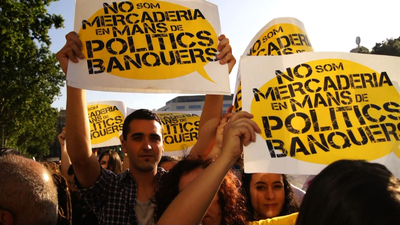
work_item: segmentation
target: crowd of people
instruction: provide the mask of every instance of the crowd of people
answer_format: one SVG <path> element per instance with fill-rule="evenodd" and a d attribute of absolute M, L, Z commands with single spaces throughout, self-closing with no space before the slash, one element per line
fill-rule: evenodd
<path fill-rule="evenodd" d="M 13 149 L 1 149 L 0 162 L 0 224 L 10 225 L 49 224 L 202 224 L 228 225 L 233 224 L 265 224 L 330 225 L 400 224 L 400 183 L 385 166 L 360 160 L 340 160 L 328 166 L 310 182 L 306 193 L 293 186 L 289 181 L 286 174 L 259 173 L 247 174 L 243 172 L 242 149 L 256 140 L 256 134 L 261 132 L 250 113 L 243 111 L 234 113 L 230 110 L 222 116 L 222 96 L 207 94 L 199 126 L 198 141 L 187 156 L 178 158 L 164 156 L 163 125 L 158 115 L 147 109 L 136 110 L 125 118 L 120 144 L 125 154 L 123 161 L 115 151 L 105 151 L 96 156 L 91 149 L 85 90 L 67 86 L 67 104 L 66 127 L 58 136 L 61 147 L 61 166 L 48 163 L 38 163 L 21 155 Z M 67 43 L 57 54 L 62 69 L 66 75 L 69 62 L 75 63 L 84 58 L 81 52 L 82 44 L 76 32 L 66 34 Z M 228 64 L 230 72 L 236 62 L 228 39 L 222 34 L 219 39 L 217 59 L 223 64 Z"/>

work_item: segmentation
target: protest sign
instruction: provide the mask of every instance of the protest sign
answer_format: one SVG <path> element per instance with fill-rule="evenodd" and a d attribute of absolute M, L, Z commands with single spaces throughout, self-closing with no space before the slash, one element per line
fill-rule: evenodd
<path fill-rule="evenodd" d="M 279 18 L 274 19 L 267 24 L 256 34 L 247 47 L 243 55 L 253 56 L 280 55 L 285 55 L 306 52 L 314 52 L 309 38 L 307 34 L 303 23 L 295 18 L 287 17 Z M 233 105 L 234 106 L 233 111 L 242 111 L 241 76 L 239 68 L 236 80 L 235 95 Z"/>
<path fill-rule="evenodd" d="M 164 147 L 164 151 L 163 155 L 172 156 L 181 156 L 188 155 L 193 146 L 196 144 L 198 137 L 198 130 L 199 128 L 201 111 L 186 112 L 154 111 L 160 118 L 163 124 L 163 131 Z M 127 108 L 128 115 L 136 109 Z"/>
<path fill-rule="evenodd" d="M 123 124 L 125 116 L 125 104 L 120 101 L 102 101 L 100 102 L 96 102 L 88 103 L 87 110 L 88 108 L 88 116 L 90 124 L 90 135 L 92 148 L 96 148 L 103 147 L 121 145 L 119 137 L 122 133 L 123 128 Z"/>
<path fill-rule="evenodd" d="M 262 172 L 300 174 L 316 174 L 327 165 L 339 159 L 360 159 L 383 164 L 398 177 L 400 177 L 400 104 L 399 85 L 400 75 L 400 58 L 395 57 L 348 53 L 316 53 L 310 52 L 283 56 L 263 56 L 257 57 L 245 56 L 241 57 L 240 66 L 242 77 L 242 90 L 243 110 L 250 112 L 254 115 L 254 121 L 258 124 L 262 131 L 257 137 L 257 142 L 245 148 L 245 164 L 246 172 Z"/>
<path fill-rule="evenodd" d="M 216 58 L 220 25 L 218 10 L 217 6 L 209 2 L 192 0 L 184 1 L 175 0 L 159 1 L 155 0 L 123 1 L 76 0 L 75 19 L 74 28 L 83 43 L 83 53 L 86 58 L 78 63 L 69 63 L 67 80 L 68 85 L 79 88 L 106 91 L 145 92 L 164 93 L 168 92 L 181 93 L 199 93 L 230 94 L 228 71 L 228 65 L 220 65 Z M 185 85 L 190 82 L 197 85 Z"/>

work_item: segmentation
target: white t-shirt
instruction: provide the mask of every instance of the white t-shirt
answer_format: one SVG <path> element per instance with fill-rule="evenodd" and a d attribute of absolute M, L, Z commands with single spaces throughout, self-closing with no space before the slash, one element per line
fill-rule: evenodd
<path fill-rule="evenodd" d="M 153 215 L 155 206 L 154 205 L 150 200 L 146 202 L 141 202 L 136 199 L 135 202 L 135 210 L 137 218 L 139 225 L 155 225 L 154 219 Z"/>

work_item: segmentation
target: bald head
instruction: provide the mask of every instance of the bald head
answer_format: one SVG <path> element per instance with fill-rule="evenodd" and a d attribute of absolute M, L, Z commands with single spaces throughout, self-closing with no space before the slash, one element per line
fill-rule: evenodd
<path fill-rule="evenodd" d="M 47 170 L 40 164 L 34 161 L 21 156 L 11 155 L 0 157 L 0 206 L 11 214 L 13 218 L 13 224 L 27 224 L 25 225 L 41 224 L 48 225 L 57 223 L 57 209 L 58 211 L 57 190 L 51 176 Z"/>

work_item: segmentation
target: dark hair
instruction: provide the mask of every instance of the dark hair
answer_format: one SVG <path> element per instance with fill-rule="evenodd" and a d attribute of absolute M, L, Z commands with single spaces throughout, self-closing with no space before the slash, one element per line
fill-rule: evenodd
<path fill-rule="evenodd" d="M 285 174 L 281 174 L 282 176 L 284 187 L 285 195 L 285 199 L 282 210 L 278 216 L 282 216 L 291 214 L 299 211 L 299 205 L 294 195 L 293 190 Z M 254 215 L 254 209 L 251 201 L 250 186 L 251 181 L 252 177 L 253 174 L 243 173 L 242 179 L 244 192 L 245 192 L 246 200 L 246 207 L 250 214 L 250 219 L 249 217 L 250 222 L 255 220 Z"/>
<path fill-rule="evenodd" d="M 384 165 L 358 160 L 339 160 L 329 165 L 316 176 L 308 189 L 306 194 L 303 199 L 296 225 L 353 225 L 376 224 L 385 225 L 400 224 L 400 183 Z"/>
<path fill-rule="evenodd" d="M 0 147 L 0 157 L 3 156 L 13 154 L 11 155 L 16 155 L 23 156 L 20 152 L 14 149 L 10 148 L 6 148 L 2 147 L 1 149 Z"/>
<path fill-rule="evenodd" d="M 162 184 L 152 200 L 156 207 L 154 213 L 155 221 L 158 221 L 165 210 L 172 201 L 179 193 L 179 182 L 182 176 L 198 168 L 202 168 L 205 169 L 213 160 L 187 159 L 187 158 L 178 162 L 168 173 L 163 176 L 161 184 Z M 222 213 L 222 218 L 221 225 L 242 224 L 246 224 L 247 213 L 244 196 L 240 193 L 240 182 L 233 173 L 229 170 L 223 181 L 218 192 L 219 202 Z"/>
<path fill-rule="evenodd" d="M 118 174 L 122 172 L 122 162 L 120 157 L 116 151 L 112 150 L 105 150 L 107 151 L 102 151 L 99 156 L 99 160 L 97 161 L 101 162 L 101 159 L 106 155 L 110 156 L 109 157 L 108 165 L 107 169 L 115 173 L 116 174 Z"/>
<path fill-rule="evenodd" d="M 163 129 L 163 125 L 161 120 L 156 113 L 146 109 L 138 109 L 133 112 L 125 118 L 123 126 L 123 136 L 124 140 L 127 140 L 127 136 L 130 131 L 130 124 L 132 120 L 154 120 L 158 122 L 161 126 L 162 130 Z"/>
<path fill-rule="evenodd" d="M 159 168 L 160 167 L 162 163 L 167 162 L 176 162 L 181 161 L 177 158 L 172 156 L 162 156 L 160 162 L 158 164 Z"/>

